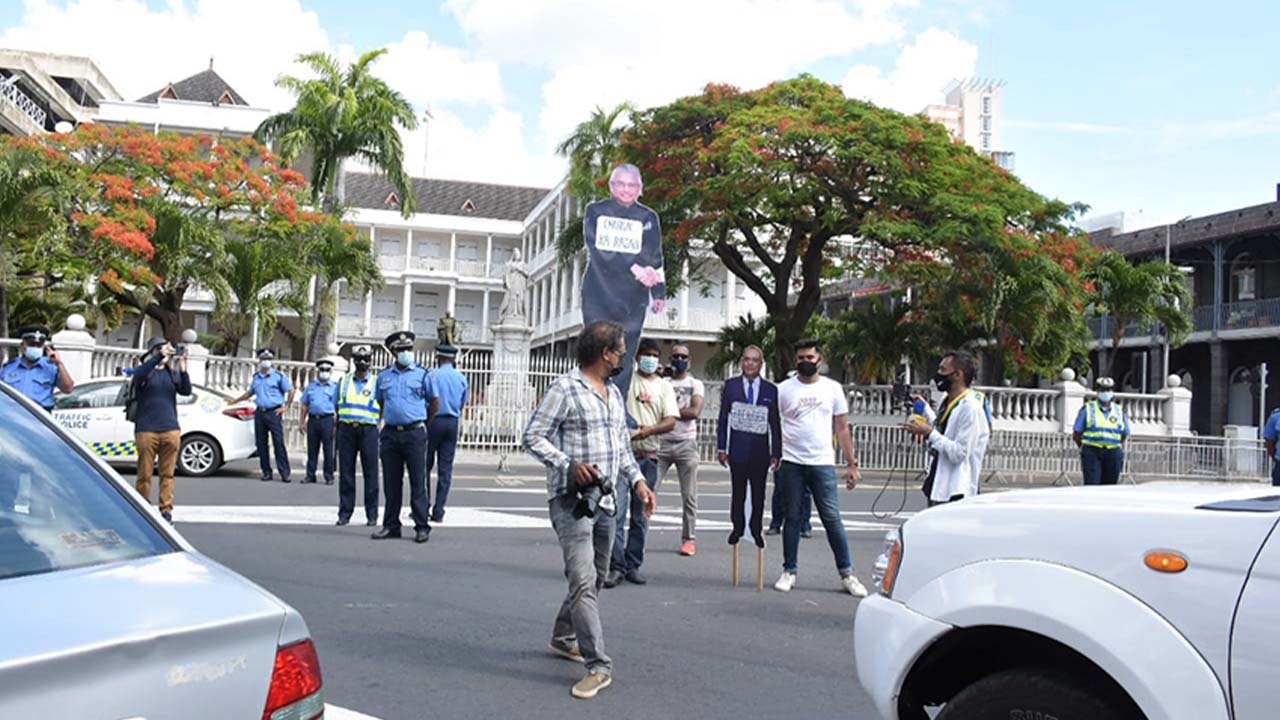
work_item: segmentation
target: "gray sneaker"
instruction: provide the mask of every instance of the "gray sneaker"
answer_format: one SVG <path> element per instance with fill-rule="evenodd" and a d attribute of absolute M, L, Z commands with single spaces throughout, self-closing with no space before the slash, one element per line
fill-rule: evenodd
<path fill-rule="evenodd" d="M 575 643 L 571 644 L 563 643 L 554 640 L 549 643 L 548 647 L 551 652 L 562 658 L 579 663 L 584 663 L 585 661 L 579 646 Z"/>
<path fill-rule="evenodd" d="M 615 570 L 611 570 L 608 574 L 602 586 L 607 589 L 616 587 L 622 582 L 624 575 L 621 571 Z"/>
<path fill-rule="evenodd" d="M 573 697 L 581 699 L 588 699 L 593 698 L 597 695 L 599 691 L 607 687 L 611 684 L 611 675 L 603 673 L 590 673 L 572 687 L 571 692 Z"/>

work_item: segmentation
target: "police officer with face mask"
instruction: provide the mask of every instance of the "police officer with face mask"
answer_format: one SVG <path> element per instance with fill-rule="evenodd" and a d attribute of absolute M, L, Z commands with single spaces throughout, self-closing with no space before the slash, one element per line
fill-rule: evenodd
<path fill-rule="evenodd" d="M 50 336 L 48 328 L 40 326 L 28 326 L 20 329 L 21 343 L 18 356 L 0 368 L 0 380 L 10 385 L 49 412 L 54 408 L 54 388 L 68 394 L 74 387 L 74 382 L 58 354 L 48 342 Z"/>
<path fill-rule="evenodd" d="M 1081 465 L 1085 485 L 1113 485 L 1117 483 L 1123 468 L 1124 456 L 1123 445 L 1130 433 L 1129 420 L 1120 405 L 1114 402 L 1114 381 L 1108 377 L 1100 377 L 1095 384 L 1096 399 L 1086 402 L 1080 411 L 1074 425 L 1073 439 L 1081 451 Z"/>
<path fill-rule="evenodd" d="M 352 363 L 355 369 L 343 377 L 338 383 L 337 434 L 337 447 L 339 462 L 339 504 L 337 526 L 347 525 L 354 511 L 356 488 L 355 474 L 357 455 L 361 463 L 364 485 L 364 506 L 367 526 L 377 525 L 379 496 L 378 481 L 378 424 L 380 416 L 379 404 L 374 397 L 378 374 L 371 371 L 372 351 L 369 345 L 359 345 L 352 350 Z"/>
<path fill-rule="evenodd" d="M 254 397 L 256 405 L 254 420 L 256 446 L 262 474 L 261 480 L 265 482 L 273 480 L 268 441 L 274 446 L 277 469 L 284 483 L 290 483 L 290 468 L 288 454 L 284 439 L 283 417 L 294 401 L 295 391 L 287 376 L 273 368 L 274 352 L 265 348 L 258 351 L 259 364 L 250 384 L 250 389 L 237 398 L 229 400 L 227 404 L 235 404 Z"/>
<path fill-rule="evenodd" d="M 403 481 L 406 470 L 409 477 L 411 512 L 415 527 L 415 543 L 427 543 L 431 531 L 429 503 L 425 487 L 425 466 L 427 442 L 426 422 L 431 391 L 427 370 L 415 364 L 413 348 L 416 335 L 409 331 L 399 331 L 386 338 L 386 345 L 396 360 L 378 374 L 375 397 L 381 408 L 383 424 L 379 440 L 386 503 L 382 527 L 371 536 L 377 540 L 402 537 L 400 513 L 403 497 Z"/>

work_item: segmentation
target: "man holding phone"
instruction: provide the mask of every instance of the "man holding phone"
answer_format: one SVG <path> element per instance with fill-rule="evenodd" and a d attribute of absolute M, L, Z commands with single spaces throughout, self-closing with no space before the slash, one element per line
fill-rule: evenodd
<path fill-rule="evenodd" d="M 52 411 L 54 404 L 54 391 L 55 387 L 63 393 L 70 393 L 74 387 L 74 383 L 60 356 L 49 341 L 49 328 L 41 326 L 28 326 L 20 329 L 21 343 L 19 347 L 19 356 L 0 368 L 0 380 L 10 385 L 48 411 Z"/>
<path fill-rule="evenodd" d="M 151 478 L 154 470 L 158 467 L 160 479 L 158 508 L 165 519 L 172 523 L 176 463 L 181 444 L 181 433 L 177 411 L 177 395 L 191 396 L 193 390 L 186 366 L 185 345 L 176 348 L 163 337 L 156 337 L 149 340 L 144 360 L 133 373 L 132 382 L 138 408 L 134 417 L 135 440 L 138 456 L 136 486 L 137 491 L 150 501 Z"/>

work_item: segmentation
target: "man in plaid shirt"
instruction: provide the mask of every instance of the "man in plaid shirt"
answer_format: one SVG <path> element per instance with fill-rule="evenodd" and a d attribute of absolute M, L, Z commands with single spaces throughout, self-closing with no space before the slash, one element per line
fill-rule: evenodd
<path fill-rule="evenodd" d="M 597 599 L 609 567 L 616 519 L 600 510 L 594 517 L 573 517 L 580 491 L 605 479 L 612 480 L 617 493 L 633 493 L 649 516 L 656 507 L 656 496 L 647 488 L 632 452 L 623 399 L 618 389 L 608 380 L 622 369 L 627 351 L 621 325 L 601 320 L 586 326 L 577 343 L 578 368 L 553 381 L 524 431 L 523 447 L 548 468 L 549 515 L 562 549 L 569 591 L 556 618 L 550 649 L 559 656 L 585 664 L 589 673 L 571 689 L 574 697 L 589 699 L 611 683 L 612 662 L 605 652 Z"/>

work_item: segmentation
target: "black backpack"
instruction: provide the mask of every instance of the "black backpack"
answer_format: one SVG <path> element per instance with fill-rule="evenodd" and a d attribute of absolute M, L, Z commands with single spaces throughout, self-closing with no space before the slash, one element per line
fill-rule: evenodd
<path fill-rule="evenodd" d="M 126 385 L 123 392 L 124 412 L 126 420 L 132 423 L 136 422 L 136 418 L 139 402 L 139 391 L 146 382 L 137 383 L 131 375 L 129 381 Z"/>

